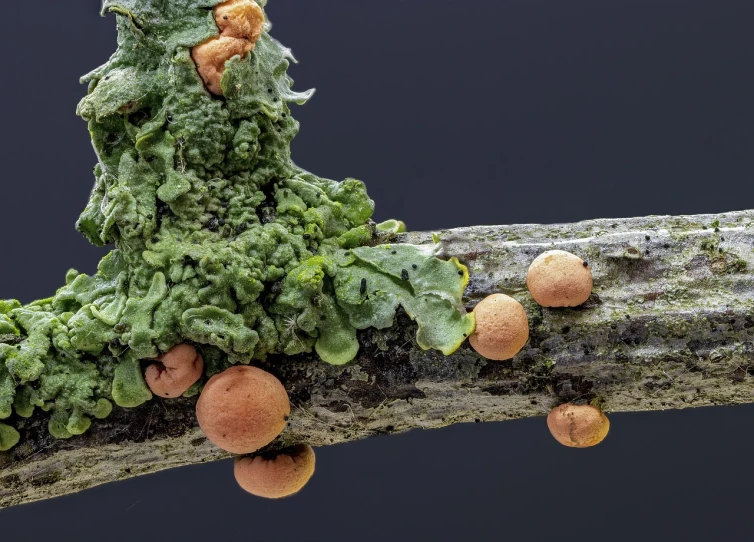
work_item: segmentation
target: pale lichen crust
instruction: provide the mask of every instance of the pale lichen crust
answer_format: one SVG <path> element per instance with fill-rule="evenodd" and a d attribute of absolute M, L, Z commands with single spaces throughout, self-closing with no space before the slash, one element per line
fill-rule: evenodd
<path fill-rule="evenodd" d="M 145 366 L 178 343 L 194 344 L 205 361 L 205 376 L 184 394 L 195 395 L 206 378 L 234 364 L 316 350 L 324 361 L 339 365 L 353 360 L 358 352 L 357 329 L 391 326 L 398 305 L 419 322 L 418 344 L 450 353 L 474 330 L 473 315 L 466 314 L 460 300 L 469 275 L 461 263 L 441 261 L 425 248 L 408 246 L 373 246 L 377 226 L 370 220 L 375 206 L 361 182 L 351 178 L 341 182 L 320 178 L 296 166 L 290 158 L 290 145 L 299 128 L 287 104 L 303 104 L 313 92 L 295 93 L 286 72 L 293 55 L 269 35 L 269 22 L 244 54 L 230 57 L 222 66 L 221 96 L 208 90 L 190 51 L 221 34 L 215 9 L 219 0 L 104 0 L 102 14 L 116 14 L 119 46 L 107 63 L 81 78 L 89 88 L 76 111 L 87 122 L 97 157 L 94 190 L 76 226 L 95 245 L 115 244 L 92 277 L 72 271 L 54 297 L 24 306 L 15 301 L 0 302 L 0 418 L 16 425 L 37 407 L 50 412 L 49 432 L 60 439 L 85 432 L 93 419 L 108 416 L 113 404 L 133 408 L 153 397 L 142 376 Z M 397 233 L 406 227 L 395 221 L 380 226 L 382 233 Z M 13 440 L 4 429 L 2 443 Z"/>

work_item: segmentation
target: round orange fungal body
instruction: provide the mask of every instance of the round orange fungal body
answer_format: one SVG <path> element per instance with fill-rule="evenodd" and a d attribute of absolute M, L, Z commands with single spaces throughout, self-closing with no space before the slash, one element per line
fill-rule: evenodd
<path fill-rule="evenodd" d="M 275 376 L 261 369 L 250 366 L 234 366 L 210 378 L 203 389 L 196 406 L 197 419 L 200 427 L 209 440 L 219 447 L 229 452 L 239 454 L 252 453 L 273 441 L 285 429 L 290 413 L 290 402 L 285 388 Z"/>
<path fill-rule="evenodd" d="M 260 497 L 275 499 L 291 496 L 300 491 L 307 483 L 315 471 L 315 453 L 310 445 L 297 445 L 292 451 L 280 454 L 270 460 L 261 456 L 255 457 L 244 457 L 236 458 L 234 465 L 234 473 L 237 483 L 247 492 Z"/>
<path fill-rule="evenodd" d="M 529 336 L 529 329 L 527 315 L 522 305 L 512 297 L 500 293 L 490 295 L 478 303 L 473 311 L 476 319 L 476 330 L 470 337 L 470 344 L 477 352 L 486 358 L 493 360 L 504 360 L 512 358 L 521 350 L 528 340 Z"/>
<path fill-rule="evenodd" d="M 591 272 L 587 263 L 576 255 L 562 250 L 552 250 L 540 254 L 531 264 L 528 270 L 526 280 L 528 288 L 534 300 L 543 307 L 574 307 L 585 303 L 591 294 L 593 286 L 593 280 Z"/>
<path fill-rule="evenodd" d="M 215 6 L 214 11 L 215 20 L 220 34 L 210 38 L 192 48 L 191 54 L 198 72 L 206 87 L 211 93 L 219 96 L 223 95 L 221 83 L 225 68 L 225 63 L 232 57 L 237 55 L 242 57 L 253 50 L 264 29 L 264 14 L 261 7 L 253 0 L 229 0 Z"/>
<path fill-rule="evenodd" d="M 154 394 L 164 398 L 172 398 L 180 396 L 202 377 L 204 365 L 203 358 L 191 344 L 179 344 L 157 358 L 158 362 L 148 366 L 145 372 L 145 380 L 149 388 Z"/>
<path fill-rule="evenodd" d="M 257 3 L 253 0 L 229 0 L 217 5 L 214 9 L 215 19 L 221 35 L 245 39 L 254 44 L 260 36 L 264 27 L 264 13 Z"/>
<path fill-rule="evenodd" d="M 227 60 L 236 55 L 243 56 L 252 49 L 251 43 L 246 40 L 229 36 L 220 35 L 211 38 L 192 49 L 191 55 L 197 67 L 198 72 L 208 90 L 216 95 L 222 95 L 221 82 Z"/>
<path fill-rule="evenodd" d="M 577 405 L 566 403 L 552 409 L 547 418 L 547 425 L 554 438 L 560 443 L 566 446 L 578 448 L 591 447 L 601 442 L 608 434 L 610 424 L 606 415 L 599 409 L 591 405 Z"/>

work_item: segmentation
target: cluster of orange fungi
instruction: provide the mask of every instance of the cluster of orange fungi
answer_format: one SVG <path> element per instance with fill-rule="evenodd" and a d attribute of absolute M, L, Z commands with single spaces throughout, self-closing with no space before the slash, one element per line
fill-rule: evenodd
<path fill-rule="evenodd" d="M 240 486 L 249 493 L 266 498 L 280 498 L 292 495 L 301 490 L 314 473 L 315 458 L 313 449 L 307 445 L 299 445 L 271 456 L 262 455 L 248 456 L 262 449 L 276 439 L 286 427 L 290 414 L 290 402 L 285 387 L 275 376 L 255 366 L 235 365 L 210 378 L 204 386 L 196 405 L 196 415 L 200 428 L 212 443 L 224 450 L 237 455 L 234 466 L 235 477 Z M 524 347 L 529 337 L 528 318 L 523 306 L 512 297 L 499 293 L 488 296 L 474 307 L 477 324 L 475 333 L 470 336 L 470 344 L 479 354 L 491 360 L 506 360 L 512 358 Z M 534 300 L 545 307 L 571 307 L 583 304 L 592 293 L 592 276 L 587 263 L 574 255 L 563 251 L 550 251 L 542 254 L 532 262 L 527 275 L 527 285 Z M 164 398 L 180 397 L 203 376 L 204 365 L 203 358 L 192 344 L 179 344 L 160 356 L 145 369 L 145 381 L 154 394 Z M 582 448 L 596 445 L 605 438 L 609 429 L 609 419 L 597 408 L 590 405 L 562 404 L 551 411 L 547 418 L 548 427 L 557 441 L 566 446 Z"/>
<path fill-rule="evenodd" d="M 299 445 L 273 456 L 247 456 L 265 447 L 278 437 L 285 428 L 290 415 L 289 397 L 282 383 L 270 373 L 252 366 L 234 366 L 208 379 L 196 404 L 196 413 L 199 426 L 210 441 L 221 449 L 237 455 L 234 465 L 235 478 L 241 487 L 249 493 L 266 498 L 281 498 L 296 494 L 314 474 L 315 456 L 309 445 Z M 202 80 L 213 94 L 222 95 L 221 83 L 225 62 L 235 55 L 244 55 L 252 51 L 263 30 L 265 14 L 254 0 L 229 0 L 215 6 L 214 15 L 220 34 L 192 48 L 192 55 Z M 573 254 L 553 249 L 542 254 L 533 261 L 528 271 L 526 282 L 532 298 L 542 307 L 573 307 L 583 304 L 591 294 L 593 283 L 588 264 Z M 528 318 L 523 306 L 512 297 L 499 293 L 488 296 L 475 306 L 476 329 L 469 342 L 479 354 L 490 360 L 506 360 L 515 356 L 529 340 Z M 145 381 L 154 394 L 164 398 L 178 398 L 201 378 L 204 368 L 203 358 L 191 344 L 179 344 L 160 356 L 145 371 Z M 598 408 L 588 405 L 563 404 L 553 409 L 547 417 L 548 428 L 559 443 L 573 447 L 588 447 L 599 443 L 608 433 L 609 421 Z"/>
<path fill-rule="evenodd" d="M 593 290 L 593 279 L 588 264 L 576 255 L 562 250 L 552 250 L 543 253 L 533 260 L 527 272 L 526 283 L 531 296 L 540 306 L 552 308 L 575 307 L 585 303 Z M 474 309 L 476 320 L 476 331 L 469 339 L 472 348 L 485 358 L 499 361 L 511 359 L 522 349 L 529 339 L 528 317 L 524 308 L 516 299 L 504 294 L 497 293 L 489 296 L 478 303 Z M 564 446 L 581 448 L 593 446 L 605 439 L 609 429 L 609 421 L 601 410 L 591 405 L 562 404 L 551 411 L 547 418 L 547 424 L 553 437 Z"/>
<path fill-rule="evenodd" d="M 231 367 L 211 377 L 204 386 L 196 405 L 196 415 L 200 428 L 212 443 L 224 450 L 237 455 L 234 468 L 235 477 L 240 486 L 249 493 L 265 498 L 280 498 L 292 495 L 301 490 L 314 473 L 315 459 L 313 449 L 307 445 L 300 445 L 272 456 L 244 457 L 263 448 L 275 440 L 286 427 L 290 414 L 290 402 L 284 386 L 275 376 L 257 367 L 241 365 Z M 203 371 L 203 359 L 194 346 L 180 343 L 161 356 L 146 368 L 145 381 L 154 394 L 166 398 L 179 397 L 201 378 Z"/>

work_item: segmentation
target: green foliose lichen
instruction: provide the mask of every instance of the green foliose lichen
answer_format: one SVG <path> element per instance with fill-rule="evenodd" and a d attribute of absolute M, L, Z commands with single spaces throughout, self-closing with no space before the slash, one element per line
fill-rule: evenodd
<path fill-rule="evenodd" d="M 6 451 L 12 448 L 18 443 L 20 439 L 20 435 L 18 431 L 13 427 L 5 424 L 0 424 L 0 451 Z"/>
<path fill-rule="evenodd" d="M 324 361 L 343 365 L 358 354 L 357 329 L 390 327 L 399 305 L 419 323 L 418 345 L 451 353 L 474 328 L 473 316 L 464 312 L 460 299 L 469 276 L 464 265 L 435 258 L 430 248 L 403 245 L 369 246 L 376 231 L 393 234 L 405 231 L 404 223 L 392 220 L 377 226 L 370 220 L 375 207 L 362 182 L 350 178 L 338 183 L 306 172 L 291 161 L 290 145 L 300 126 L 291 116 L 288 103 L 303 104 L 313 93 L 294 93 L 287 71 L 292 53 L 268 35 L 269 24 L 249 55 L 231 58 L 225 66 L 222 98 L 207 92 L 191 56 L 192 47 L 219 33 L 211 10 L 220 0 L 104 0 L 102 14 L 115 13 L 118 29 L 118 48 L 107 63 L 81 78 L 89 89 L 76 111 L 87 123 L 97 157 L 94 188 L 76 227 L 95 245 L 115 244 L 92 277 L 69 271 L 65 285 L 52 298 L 23 306 L 14 301 L 0 302 L 0 419 L 31 416 L 36 406 L 50 413 L 49 428 L 54 437 L 65 438 L 85 432 L 93 419 L 108 416 L 113 404 L 133 408 L 152 398 L 143 378 L 141 360 L 154 358 L 178 343 L 189 341 L 201 346 L 209 375 L 232 364 L 315 350 Z M 0 446 L 13 441 L 12 433 L 0 426 Z"/>

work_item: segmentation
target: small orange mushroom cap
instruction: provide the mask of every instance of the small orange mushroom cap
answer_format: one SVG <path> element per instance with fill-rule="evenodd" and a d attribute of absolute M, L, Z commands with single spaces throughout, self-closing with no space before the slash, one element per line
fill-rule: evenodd
<path fill-rule="evenodd" d="M 149 388 L 154 394 L 164 398 L 172 398 L 180 396 L 199 380 L 203 374 L 204 362 L 202 357 L 192 345 L 186 344 L 178 344 L 156 359 L 160 362 L 149 365 L 145 372 L 145 380 Z"/>
<path fill-rule="evenodd" d="M 222 35 L 227 36 L 245 39 L 254 44 L 261 35 L 264 25 L 264 13 L 257 3 L 253 0 L 229 0 L 217 5 L 214 9 L 216 23 Z"/>
<path fill-rule="evenodd" d="M 610 424 L 606 415 L 599 409 L 591 405 L 574 405 L 569 403 L 553 408 L 547 418 L 547 425 L 554 438 L 560 443 L 566 446 L 580 448 L 590 447 L 599 443 L 607 436 Z"/>
<path fill-rule="evenodd" d="M 257 41 L 263 32 L 265 19 L 261 7 L 253 0 L 229 0 L 214 7 L 215 20 L 220 33 L 193 47 L 191 51 L 191 55 L 197 67 L 198 72 L 208 90 L 212 93 L 219 96 L 223 95 L 221 83 L 226 61 L 237 54 L 242 57 L 254 49 Z"/>
<path fill-rule="evenodd" d="M 315 470 L 315 453 L 310 445 L 298 445 L 289 453 L 283 453 L 272 459 L 267 459 L 263 457 L 244 457 L 236 458 L 234 465 L 234 475 L 239 485 L 246 491 L 256 496 L 273 499 L 283 498 L 293 495 L 302 489 L 313 475 Z"/>
<path fill-rule="evenodd" d="M 281 382 L 273 375 L 261 369 L 250 366 L 234 366 L 210 378 L 203 389 L 196 406 L 197 419 L 200 427 L 209 440 L 219 447 L 229 452 L 239 454 L 252 453 L 273 441 L 284 429 L 290 414 L 290 405 L 287 393 Z"/>
<path fill-rule="evenodd" d="M 528 270 L 526 280 L 529 291 L 536 302 L 543 307 L 574 307 L 585 303 L 591 294 L 593 286 L 593 278 L 587 263 L 574 254 L 560 250 L 552 250 L 540 254 L 531 264 Z"/>
<path fill-rule="evenodd" d="M 527 315 L 522 305 L 513 298 L 504 294 L 492 294 L 479 302 L 473 310 L 476 320 L 476 329 L 469 339 L 471 346 L 480 354 L 486 358 L 493 360 L 504 360 L 512 358 L 521 350 L 528 340 L 529 336 L 529 329 Z"/>
<path fill-rule="evenodd" d="M 227 60 L 236 55 L 242 56 L 251 50 L 250 43 L 244 39 L 219 35 L 211 38 L 193 48 L 191 54 L 197 66 L 198 72 L 209 91 L 216 95 L 222 95 L 221 82 Z"/>

